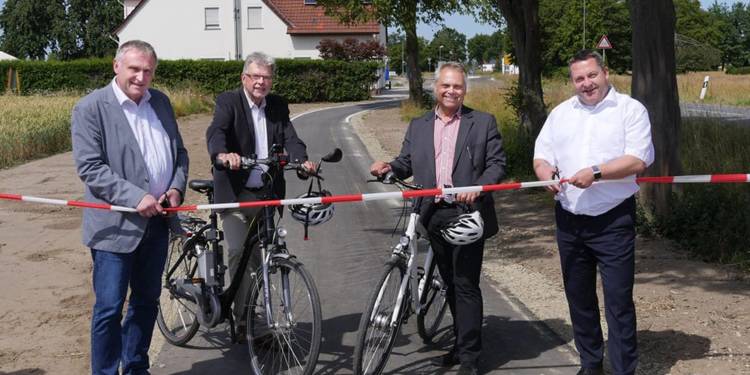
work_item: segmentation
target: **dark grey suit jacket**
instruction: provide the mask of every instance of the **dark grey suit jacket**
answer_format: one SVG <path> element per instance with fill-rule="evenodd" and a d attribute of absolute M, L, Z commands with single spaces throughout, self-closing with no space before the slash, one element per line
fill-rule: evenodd
<path fill-rule="evenodd" d="M 255 146 L 255 136 L 251 110 L 242 88 L 220 94 L 217 98 L 212 122 L 206 132 L 207 147 L 213 164 L 218 153 L 235 153 L 247 157 L 256 153 Z M 266 98 L 266 105 L 265 109 L 268 147 L 277 144 L 283 146 L 292 160 L 307 161 L 306 145 L 298 137 L 289 117 L 288 103 L 283 97 L 269 93 Z M 230 171 L 213 169 L 215 203 L 230 203 L 237 202 L 237 197 L 243 189 L 249 177 L 249 170 Z M 282 170 L 270 170 L 273 177 L 273 192 L 276 197 L 283 198 L 285 193 L 285 182 Z"/>
<path fill-rule="evenodd" d="M 461 118 L 454 157 L 452 179 L 454 187 L 493 184 L 499 183 L 505 175 L 506 160 L 501 139 L 494 116 L 463 106 L 461 110 Z M 400 179 L 414 176 L 414 182 L 426 188 L 436 188 L 436 177 L 434 135 L 435 112 L 431 111 L 425 115 L 412 121 L 407 130 L 400 154 L 390 164 L 393 171 Z M 479 209 L 485 224 L 484 234 L 485 239 L 497 233 L 498 225 L 491 193 L 481 193 L 479 204 Z"/>
<path fill-rule="evenodd" d="M 91 93 L 79 101 L 73 110 L 71 128 L 73 152 L 78 173 L 85 186 L 84 200 L 135 208 L 149 190 L 149 177 L 147 168 L 134 134 L 111 86 L 107 85 Z M 94 249 L 119 253 L 133 252 L 142 239 L 149 219 L 134 213 L 124 213 L 95 209 L 85 209 L 83 215 L 82 236 L 84 245 Z M 169 186 L 178 190 L 184 195 L 188 171 L 188 156 L 178 129 L 172 106 L 166 95 L 150 88 L 150 103 L 170 139 L 171 152 L 173 159 L 173 175 Z"/>

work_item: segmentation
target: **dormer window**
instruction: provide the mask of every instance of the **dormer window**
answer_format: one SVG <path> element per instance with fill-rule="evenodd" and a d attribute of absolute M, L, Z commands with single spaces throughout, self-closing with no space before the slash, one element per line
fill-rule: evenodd
<path fill-rule="evenodd" d="M 305 5 L 315 5 L 317 4 L 316 0 L 303 0 Z"/>

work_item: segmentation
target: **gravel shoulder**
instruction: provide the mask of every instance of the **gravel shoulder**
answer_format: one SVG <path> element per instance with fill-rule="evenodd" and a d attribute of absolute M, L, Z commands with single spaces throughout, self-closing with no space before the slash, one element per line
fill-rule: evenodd
<path fill-rule="evenodd" d="M 637 310 L 640 357 L 639 374 L 750 374 L 750 286 L 748 275 L 734 268 L 691 260 L 666 240 L 639 238 L 637 242 L 635 301 Z M 487 242 L 483 272 L 485 282 L 501 290 L 524 305 L 535 318 L 545 322 L 554 332 L 572 345 L 572 331 L 562 284 L 558 252 L 554 237 L 555 231 L 552 196 L 540 191 L 513 191 L 494 194 L 501 227 L 499 234 Z M 398 153 L 407 124 L 399 118 L 398 109 L 386 109 L 368 112 L 351 120 L 374 160 L 390 160 Z"/>

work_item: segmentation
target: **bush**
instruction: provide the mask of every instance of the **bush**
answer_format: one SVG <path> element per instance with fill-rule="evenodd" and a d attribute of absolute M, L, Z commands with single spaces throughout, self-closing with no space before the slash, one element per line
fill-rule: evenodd
<path fill-rule="evenodd" d="M 745 208 L 750 207 L 750 184 L 684 184 L 671 196 L 670 205 L 672 212 L 669 217 L 656 218 L 656 228 L 658 232 L 671 239 L 703 260 L 737 264 L 750 269 L 750 212 Z M 750 139 L 750 129 L 742 126 L 724 123 L 713 119 L 683 119 L 680 156 L 685 174 L 747 173 L 747 167 L 750 163 L 750 151 L 747 147 L 747 139 Z"/>
<path fill-rule="evenodd" d="M 750 74 L 750 66 L 737 67 L 731 66 L 726 71 L 727 74 L 740 75 L 745 75 Z"/>
<path fill-rule="evenodd" d="M 273 91 L 285 97 L 291 102 L 334 101 L 362 100 L 369 98 L 369 87 L 376 79 L 377 62 L 348 62 L 336 61 L 279 59 L 276 64 L 277 76 L 274 82 Z M 11 67 L 19 72 L 21 94 L 26 95 L 59 92 L 83 93 L 108 84 L 113 77 L 112 62 L 108 58 L 65 62 L 53 61 L 29 61 L 17 60 L 0 62 L 0 69 L 3 87 L 5 86 L 8 72 Z M 159 62 L 154 84 L 159 86 L 180 87 L 190 84 L 202 93 L 213 95 L 239 87 L 243 61 L 167 60 Z"/>

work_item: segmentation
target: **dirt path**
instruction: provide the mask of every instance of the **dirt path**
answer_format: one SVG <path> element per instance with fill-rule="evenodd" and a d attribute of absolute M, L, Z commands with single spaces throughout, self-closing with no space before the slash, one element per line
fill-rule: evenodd
<path fill-rule="evenodd" d="M 635 300 L 638 318 L 638 333 L 641 356 L 638 374 L 750 374 L 750 308 L 748 275 L 729 267 L 688 260 L 685 255 L 674 250 L 668 241 L 639 238 L 637 243 Z M 491 279 L 495 287 L 502 289 L 524 304 L 536 318 L 544 321 L 559 335 L 570 342 L 573 338 L 559 267 L 559 259 L 554 237 L 553 201 L 546 193 L 515 191 L 495 193 L 501 228 L 500 233 L 488 242 L 484 265 L 485 280 Z M 373 111 L 354 121 L 355 127 L 375 159 L 388 160 L 398 153 L 406 124 L 398 118 L 398 109 Z"/>
<path fill-rule="evenodd" d="M 81 209 L 36 204 L 0 201 L 0 374 L 84 374 L 89 372 L 89 336 L 90 316 L 93 299 L 91 284 L 91 262 L 89 250 L 80 243 Z M 83 199 L 83 186 L 76 174 L 72 154 L 69 152 L 0 171 L 0 192 L 63 199 Z M 211 119 L 211 115 L 196 115 L 179 119 L 180 128 L 191 159 L 190 178 L 209 178 L 209 164 L 204 139 L 205 130 Z M 290 105 L 293 114 L 331 105 L 327 104 Z M 189 203 L 197 203 L 200 197 L 190 191 L 186 198 Z"/>

